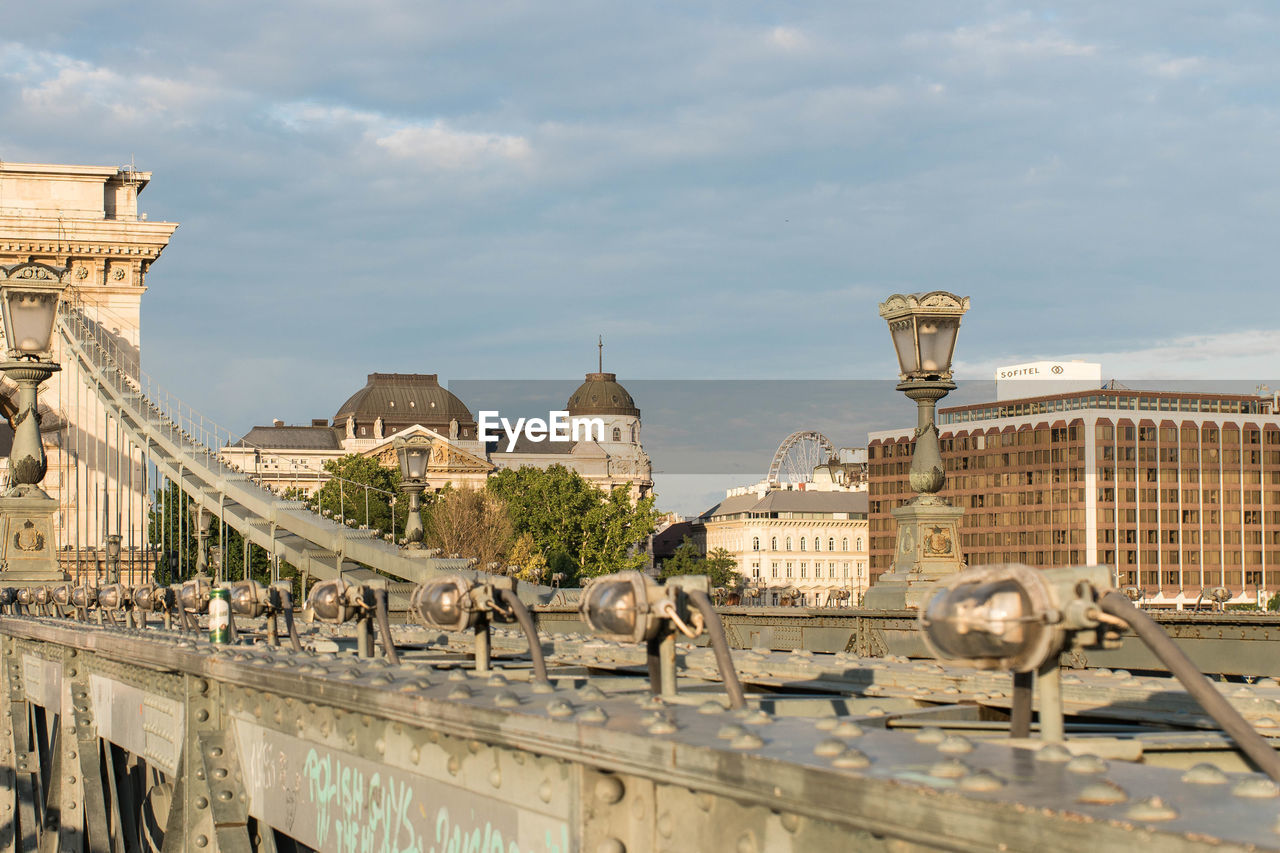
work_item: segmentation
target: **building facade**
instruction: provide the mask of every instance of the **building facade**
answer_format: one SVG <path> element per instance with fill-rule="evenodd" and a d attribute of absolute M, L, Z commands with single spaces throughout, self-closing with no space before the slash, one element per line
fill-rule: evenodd
<path fill-rule="evenodd" d="M 940 441 L 947 479 L 941 495 L 966 510 L 961 522 L 961 551 L 968 566 L 1019 561 L 1034 566 L 1113 565 L 1118 587 L 1135 587 L 1145 604 L 1180 608 L 1197 601 L 1205 590 L 1226 586 L 1235 602 L 1258 602 L 1280 592 L 1280 420 L 1273 397 L 1101 389 L 942 409 L 939 413 Z M 870 565 L 873 578 L 889 570 L 894 548 L 894 523 L 889 511 L 913 497 L 907 482 L 913 446 L 911 430 L 874 432 L 869 439 Z"/>
<path fill-rule="evenodd" d="M 179 225 L 173 222 L 151 221 L 138 208 L 138 197 L 152 176 L 129 168 L 0 162 L 0 266 L 34 262 L 69 269 L 70 283 L 63 298 L 73 302 L 112 339 L 121 368 L 136 377 L 141 369 L 140 306 L 150 271 Z M 40 387 L 42 430 L 49 468 L 41 487 L 60 504 L 54 523 L 64 562 L 77 562 L 80 554 L 100 554 L 107 534 L 120 533 L 126 562 L 145 548 L 148 485 L 139 474 L 139 450 L 125 442 L 76 367 L 66 357 L 59 337 L 55 334 L 52 358 L 64 368 Z M 7 419 L 15 414 L 15 386 L 6 379 L 0 389 L 0 408 Z M 0 425 L 0 448 L 6 460 L 13 433 L 8 425 Z"/>
<path fill-rule="evenodd" d="M 479 437 L 476 420 L 465 403 L 441 385 L 436 374 L 370 373 L 366 384 L 343 403 L 331 419 L 316 419 L 308 426 L 288 426 L 277 420 L 270 426 L 258 426 L 220 452 L 223 459 L 279 493 L 295 488 L 311 495 L 330 478 L 323 464 L 353 453 L 376 459 L 389 467 L 397 465 L 393 444 L 396 437 L 417 433 L 427 436 L 433 444 L 427 471 L 428 489 L 482 487 L 489 476 L 503 468 L 565 466 L 600 488 L 626 487 L 634 500 L 648 495 L 653 487 L 651 463 L 640 442 L 640 411 L 614 374 L 590 373 L 564 406 L 570 418 L 600 418 L 604 431 L 588 440 L 535 443 L 523 435 L 509 451 L 504 440 L 486 444 Z"/>
<path fill-rule="evenodd" d="M 761 604 L 776 605 L 789 598 L 796 604 L 819 606 L 845 601 L 856 606 L 869 584 L 868 539 L 868 495 L 866 491 L 775 490 L 762 493 L 750 492 L 729 496 L 698 518 L 705 531 L 705 545 L 707 554 L 721 547 L 732 555 L 746 583 L 764 588 Z"/>

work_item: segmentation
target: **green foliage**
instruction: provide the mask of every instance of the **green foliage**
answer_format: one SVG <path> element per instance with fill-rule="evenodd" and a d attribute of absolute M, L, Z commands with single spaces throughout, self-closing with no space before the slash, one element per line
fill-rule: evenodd
<path fill-rule="evenodd" d="M 695 544 L 689 537 L 685 537 L 670 557 L 662 563 L 660 578 L 667 578 L 679 575 L 707 575 L 713 588 L 722 587 L 732 590 L 742 586 L 741 576 L 737 570 L 737 562 L 725 548 L 714 549 L 705 559 Z"/>
<path fill-rule="evenodd" d="M 407 501 L 394 500 L 397 494 L 400 480 L 400 470 L 382 466 L 377 460 L 353 454 L 325 462 L 324 469 L 333 476 L 307 502 L 312 509 L 337 521 L 352 526 L 366 526 L 384 532 L 392 532 L 392 522 L 394 517 L 396 537 L 402 536 L 405 528 L 404 521 L 407 517 Z"/>
<path fill-rule="evenodd" d="M 1266 606 L 1267 611 L 1280 611 L 1280 594 L 1276 594 L 1269 599 Z"/>
<path fill-rule="evenodd" d="M 593 577 L 642 566 L 646 556 L 637 548 L 653 530 L 657 519 L 651 496 L 633 504 L 625 487 L 617 487 L 607 494 L 581 477 L 578 473 L 559 464 L 545 469 L 527 467 L 500 471 L 489 480 L 485 489 L 505 503 L 517 537 L 527 534 L 547 561 L 547 574 L 563 573 L 567 585 L 586 577 Z"/>

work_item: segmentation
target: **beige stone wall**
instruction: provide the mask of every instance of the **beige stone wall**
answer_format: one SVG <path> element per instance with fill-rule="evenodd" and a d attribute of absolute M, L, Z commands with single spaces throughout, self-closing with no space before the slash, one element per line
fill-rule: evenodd
<path fill-rule="evenodd" d="M 80 302 L 89 318 L 100 325 L 118 347 L 122 363 L 136 376 L 140 361 L 140 306 L 150 268 L 167 245 L 177 223 L 148 221 L 138 211 L 137 196 L 150 179 L 150 174 L 109 167 L 0 163 L 0 265 L 35 261 L 72 270 L 67 297 Z M 56 519 L 59 548 L 87 550 L 102 547 L 106 533 L 120 532 L 125 549 L 145 546 L 145 488 L 140 453 L 120 438 L 117 429 L 55 339 L 54 358 L 65 368 L 42 386 L 41 401 L 46 419 L 44 437 L 50 467 L 43 486 L 60 504 Z"/>
<path fill-rule="evenodd" d="M 737 561 L 738 569 L 748 583 L 755 581 L 774 591 L 793 585 L 805 594 L 808 605 L 825 604 L 829 592 L 848 589 L 855 604 L 868 585 L 868 525 L 866 519 L 814 518 L 744 518 L 706 521 L 706 552 L 724 547 Z M 815 539 L 821 540 L 815 551 Z"/>

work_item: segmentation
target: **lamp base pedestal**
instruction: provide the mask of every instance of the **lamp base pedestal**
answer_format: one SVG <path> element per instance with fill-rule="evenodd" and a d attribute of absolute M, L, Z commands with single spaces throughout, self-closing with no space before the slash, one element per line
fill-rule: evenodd
<path fill-rule="evenodd" d="M 936 590 L 937 582 L 963 570 L 965 566 L 959 552 L 958 524 L 965 511 L 933 495 L 922 495 L 911 502 L 890 512 L 897 522 L 897 544 L 892 570 L 881 577 L 868 589 L 864 601 L 864 608 L 890 610 L 921 609 Z"/>
<path fill-rule="evenodd" d="M 22 493 L 13 493 L 0 497 L 0 586 L 35 586 L 69 580 L 69 576 L 61 570 L 54 546 L 54 517 L 59 504 L 37 487 L 19 487 Z"/>

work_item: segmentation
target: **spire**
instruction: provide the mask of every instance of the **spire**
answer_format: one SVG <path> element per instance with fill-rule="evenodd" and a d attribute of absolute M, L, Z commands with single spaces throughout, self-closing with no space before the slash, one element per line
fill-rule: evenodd
<path fill-rule="evenodd" d="M 598 338 L 598 372 L 603 373 L 603 369 L 602 352 L 603 348 L 602 333 Z"/>

